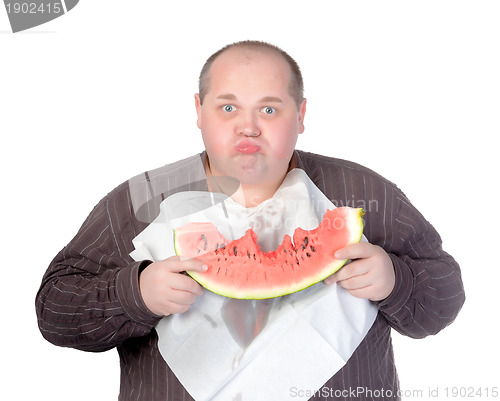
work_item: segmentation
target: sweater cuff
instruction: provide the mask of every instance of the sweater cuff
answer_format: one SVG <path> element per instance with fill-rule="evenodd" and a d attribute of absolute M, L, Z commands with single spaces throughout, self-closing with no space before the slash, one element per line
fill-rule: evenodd
<path fill-rule="evenodd" d="M 395 255 L 390 253 L 388 254 L 392 261 L 395 271 L 395 285 L 393 290 L 388 297 L 378 303 L 378 309 L 391 320 L 399 320 L 398 317 L 401 313 L 404 314 L 403 308 L 411 296 L 414 286 L 414 279 L 413 274 L 409 266 L 405 262 Z"/>
<path fill-rule="evenodd" d="M 162 317 L 151 312 L 147 307 L 140 292 L 139 283 L 139 275 L 141 271 L 145 269 L 152 261 L 140 261 L 131 264 L 127 267 L 120 270 L 116 277 L 117 296 L 123 308 L 124 312 L 132 321 L 149 326 L 153 327 Z"/>

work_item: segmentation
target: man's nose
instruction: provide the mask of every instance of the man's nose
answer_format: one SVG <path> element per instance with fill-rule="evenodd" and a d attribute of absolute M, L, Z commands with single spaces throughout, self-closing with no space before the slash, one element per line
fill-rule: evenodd
<path fill-rule="evenodd" d="M 251 113 L 244 113 L 241 117 L 237 129 L 239 135 L 249 136 L 254 137 L 259 136 L 261 132 L 259 126 L 258 122 L 255 116 Z"/>

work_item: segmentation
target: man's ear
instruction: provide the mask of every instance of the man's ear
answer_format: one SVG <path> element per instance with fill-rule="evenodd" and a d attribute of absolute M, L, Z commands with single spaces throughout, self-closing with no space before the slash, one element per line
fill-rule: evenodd
<path fill-rule="evenodd" d="M 196 93 L 195 96 L 195 104 L 197 115 L 197 125 L 201 130 L 201 104 L 200 97 L 198 93 Z"/>
<path fill-rule="evenodd" d="M 303 133 L 305 129 L 304 124 L 304 120 L 306 111 L 306 107 L 307 99 L 304 98 L 302 103 L 299 109 L 299 119 L 300 127 L 299 134 L 301 134 Z"/>

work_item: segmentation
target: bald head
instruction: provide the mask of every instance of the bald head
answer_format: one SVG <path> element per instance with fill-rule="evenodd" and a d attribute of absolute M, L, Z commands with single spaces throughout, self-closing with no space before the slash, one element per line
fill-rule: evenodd
<path fill-rule="evenodd" d="M 241 51 L 259 52 L 276 55 L 282 58 L 286 62 L 290 69 L 291 75 L 289 86 L 289 94 L 293 97 L 298 109 L 302 103 L 304 98 L 303 93 L 304 92 L 302 75 L 299 67 L 295 60 L 280 48 L 265 42 L 255 41 L 244 41 L 231 44 L 224 47 L 208 58 L 201 71 L 199 79 L 199 88 L 200 104 L 202 104 L 205 96 L 209 89 L 210 83 L 210 74 L 211 68 L 216 59 L 222 54 L 230 51 L 236 55 L 239 54 L 241 57 Z M 242 50 L 237 53 L 236 50 Z"/>

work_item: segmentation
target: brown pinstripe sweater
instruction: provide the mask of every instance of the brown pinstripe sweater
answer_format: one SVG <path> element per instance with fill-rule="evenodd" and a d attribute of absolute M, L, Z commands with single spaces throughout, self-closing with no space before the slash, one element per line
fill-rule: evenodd
<path fill-rule="evenodd" d="M 115 188 L 93 210 L 76 235 L 53 260 L 43 278 L 36 300 L 39 327 L 43 336 L 56 345 L 97 352 L 117 348 L 121 363 L 121 381 L 119 399 L 124 401 L 137 400 L 193 400 L 160 356 L 154 327 L 159 319 L 148 310 L 141 297 L 138 284 L 139 273 L 150 261 L 134 262 L 128 254 L 134 249 L 131 240 L 145 228 L 158 214 L 161 201 L 175 192 L 187 190 L 207 190 L 206 182 L 194 170 L 205 157 L 203 153 L 136 177 Z M 440 236 L 394 184 L 368 169 L 354 163 L 296 150 L 294 155 L 296 167 L 303 169 L 323 193 L 337 206 L 363 207 L 366 211 L 364 233 L 370 242 L 384 248 L 392 259 L 396 274 L 396 285 L 391 295 L 377 304 L 379 311 L 376 321 L 365 338 L 345 366 L 320 389 L 312 399 L 317 400 L 347 399 L 396 399 L 399 387 L 391 343 L 391 328 L 407 336 L 420 338 L 437 333 L 453 321 L 461 308 L 465 298 L 459 267 L 452 257 L 442 250 Z M 132 201 L 132 193 L 149 193 L 140 208 Z M 369 389 L 363 397 L 358 393 L 355 398 L 352 389 Z M 283 398 L 294 396 L 292 391 Z M 84 383 L 75 383 L 75 388 Z"/>

